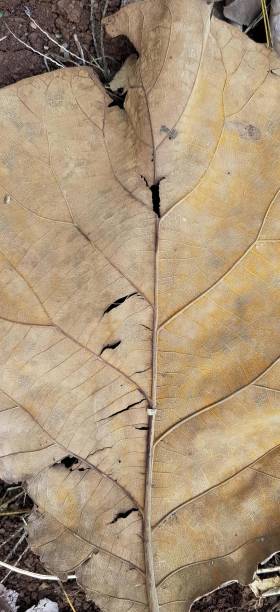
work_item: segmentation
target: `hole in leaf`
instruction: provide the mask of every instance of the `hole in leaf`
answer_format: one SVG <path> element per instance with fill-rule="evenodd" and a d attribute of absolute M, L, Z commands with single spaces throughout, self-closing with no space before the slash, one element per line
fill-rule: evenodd
<path fill-rule="evenodd" d="M 160 181 L 158 181 L 158 182 L 151 186 L 150 189 L 152 194 L 153 210 L 158 217 L 160 217 L 160 194 L 159 189 L 160 185 Z"/>
<path fill-rule="evenodd" d="M 109 305 L 104 311 L 103 316 L 108 313 L 115 308 L 116 308 L 123 303 L 132 296 L 137 295 L 137 292 L 135 292 L 125 296 L 118 299 L 114 302 Z"/>
<path fill-rule="evenodd" d="M 150 186 L 145 176 L 141 175 L 141 177 L 144 181 L 146 185 L 150 190 L 152 194 L 152 198 L 153 210 L 158 217 L 160 217 L 160 185 L 161 181 L 166 177 L 163 177 L 160 179 L 154 184 Z"/>
<path fill-rule="evenodd" d="M 116 523 L 119 519 L 123 519 L 128 517 L 131 513 L 136 512 L 138 512 L 138 509 L 136 508 L 132 508 L 128 510 L 123 512 L 119 512 L 114 518 L 111 522 L 110 524 L 112 524 Z"/>
<path fill-rule="evenodd" d="M 134 375 L 135 374 L 141 374 L 146 372 L 150 370 L 150 366 L 144 369 L 139 371 L 135 371 Z"/>
<path fill-rule="evenodd" d="M 111 418 L 115 416 L 120 414 L 129 410 L 133 407 L 137 405 L 142 403 L 144 400 L 145 402 L 144 398 L 140 400 L 129 405 L 125 408 L 121 410 L 114 413 L 107 417 L 102 418 L 104 419 L 99 419 L 102 421 L 108 419 L 106 418 Z"/>
<path fill-rule="evenodd" d="M 121 88 L 116 91 L 118 92 L 109 91 L 110 96 L 113 98 L 111 102 L 109 103 L 108 107 L 113 107 L 117 106 L 121 109 L 124 109 L 124 105 L 127 93 L 128 92 L 123 92 L 123 89 Z"/>
<path fill-rule="evenodd" d="M 79 460 L 75 457 L 71 456 L 67 456 L 63 458 L 60 463 L 64 465 L 65 467 L 69 469 L 75 464 L 79 463 Z"/>
<path fill-rule="evenodd" d="M 121 340 L 119 340 L 114 343 L 108 344 L 103 347 L 100 353 L 100 357 L 102 355 L 104 351 L 110 349 L 110 350 L 114 350 L 121 344 Z"/>

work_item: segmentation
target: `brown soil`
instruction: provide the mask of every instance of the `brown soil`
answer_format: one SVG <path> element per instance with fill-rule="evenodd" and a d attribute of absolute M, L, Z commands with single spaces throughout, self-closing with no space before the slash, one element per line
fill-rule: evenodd
<path fill-rule="evenodd" d="M 17 81 L 23 78 L 42 73 L 46 71 L 46 66 L 43 58 L 27 48 L 7 31 L 7 26 L 22 41 L 38 51 L 47 55 L 57 54 L 63 58 L 63 52 L 37 29 L 34 28 L 25 12 L 25 8 L 29 9 L 33 19 L 59 43 L 67 46 L 72 52 L 79 54 L 74 38 L 75 33 L 83 49 L 86 60 L 90 61 L 101 53 L 100 42 L 100 24 L 103 2 L 96 0 L 95 22 L 95 34 L 97 49 L 94 48 L 90 16 L 90 0 L 25 0 L 0 0 L 0 39 L 8 34 L 8 37 L 0 43 L 0 87 Z M 105 36 L 104 47 L 107 58 L 108 70 L 107 78 L 116 71 L 131 51 L 131 47 L 125 38 L 119 37 L 114 40 L 110 40 Z M 108 7 L 107 15 L 119 8 L 121 0 L 110 0 Z M 53 65 L 49 62 L 49 67 L 53 70 Z M 68 64 L 64 57 L 64 63 Z"/>
<path fill-rule="evenodd" d="M 90 19 L 90 0 L 26 0 L 26 5 L 30 10 L 33 18 L 60 43 L 77 53 L 77 49 L 73 34 L 77 35 L 87 60 L 91 61 L 100 51 L 100 18 L 102 10 L 102 0 L 96 0 L 95 23 L 97 51 L 94 47 Z M 264 612 L 280 611 L 280 597 L 257 602 L 249 588 L 243 588 L 237 584 L 232 584 L 202 599 L 193 605 L 192 612 L 250 612 L 257 610 Z M 47 68 L 42 57 L 27 49 L 11 35 L 0 43 L 0 88 L 27 77 L 45 72 Z M 23 41 L 42 53 L 50 54 L 59 53 L 59 49 L 38 31 L 31 26 L 30 21 L 24 11 L 24 4 L 22 0 L 0 0 L 0 39 L 7 34 L 6 25 Z M 4 583 L 7 587 L 15 589 L 19 594 L 19 612 L 23 612 L 43 598 L 47 597 L 58 603 L 60 612 L 69 612 L 70 609 L 59 585 L 55 583 L 48 583 L 11 573 Z M 120 37 L 112 42 L 105 37 L 105 55 L 108 55 L 108 72 L 111 74 L 116 71 L 126 57 L 131 51 L 131 47 L 126 40 Z M 7 516 L 1 518 L 0 531 L 0 558 L 4 560 L 18 540 L 18 534 L 14 539 L 3 546 L 2 543 L 23 525 L 21 516 Z M 99 612 L 93 603 L 86 602 L 85 596 L 76 584 L 68 582 L 65 588 L 77 612 Z M 36 572 L 46 573 L 37 557 L 28 550 L 18 565 Z M 19 555 L 26 548 L 26 540 L 16 550 L 9 561 L 14 564 Z M 12 509 L 23 508 L 27 510 L 31 507 L 28 498 L 24 507 L 22 498 L 13 505 Z M 108 15 L 119 7 L 120 0 L 109 0 Z M 6 574 L 6 570 L 0 569 L 0 581 Z M 0 486 L 0 499 L 5 489 L 5 485 Z"/>

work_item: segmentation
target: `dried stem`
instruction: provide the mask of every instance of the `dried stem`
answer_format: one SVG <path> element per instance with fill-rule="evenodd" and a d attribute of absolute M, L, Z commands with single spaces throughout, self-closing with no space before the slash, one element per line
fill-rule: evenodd
<path fill-rule="evenodd" d="M 66 600 L 69 606 L 72 611 L 73 612 L 77 612 L 69 596 L 65 590 L 63 586 L 61 580 L 60 582 L 60 586 Z"/>
<path fill-rule="evenodd" d="M 96 2 L 95 0 L 91 0 L 90 8 L 91 10 L 90 14 L 91 24 L 92 36 L 94 47 L 95 52 L 96 56 L 99 56 L 100 54 L 97 42 L 95 27 L 95 10 Z"/>
<path fill-rule="evenodd" d="M 86 63 L 86 61 L 84 55 L 83 49 L 81 44 L 76 33 L 74 35 L 74 39 L 77 47 L 80 54 L 80 58 L 83 65 L 87 64 Z"/>
<path fill-rule="evenodd" d="M 100 39 L 101 55 L 103 63 L 104 68 L 105 76 L 108 80 L 109 76 L 109 73 L 108 66 L 105 54 L 104 43 L 104 26 L 102 22 L 103 20 L 106 16 L 108 8 L 109 2 L 109 0 L 105 0 L 102 12 L 101 29 L 100 35 Z"/>
<path fill-rule="evenodd" d="M 23 534 L 18 540 L 15 545 L 8 554 L 5 559 L 4 562 L 7 562 L 14 554 L 18 548 L 23 542 L 26 538 L 26 533 L 24 532 Z"/>

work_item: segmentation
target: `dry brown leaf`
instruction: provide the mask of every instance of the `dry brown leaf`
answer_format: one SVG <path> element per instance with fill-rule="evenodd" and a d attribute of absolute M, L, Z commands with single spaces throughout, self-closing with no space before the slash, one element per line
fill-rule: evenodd
<path fill-rule="evenodd" d="M 24 81 L 0 92 L 0 182 L 1 320 L 0 369 L 2 450 L 1 473 L 8 481 L 27 479 L 29 492 L 39 508 L 29 524 L 32 545 L 51 572 L 63 576 L 75 570 L 80 583 L 104 612 L 184 612 L 195 598 L 232 578 L 249 583 L 257 563 L 280 545 L 279 512 L 279 368 L 280 151 L 279 80 L 272 71 L 279 68 L 279 58 L 263 45 L 258 45 L 226 23 L 211 18 L 211 7 L 202 0 L 148 0 L 128 5 L 106 22 L 111 35 L 128 34 L 141 57 L 126 64 L 121 79 L 129 87 L 124 110 L 113 104 L 88 69 L 68 69 Z"/>

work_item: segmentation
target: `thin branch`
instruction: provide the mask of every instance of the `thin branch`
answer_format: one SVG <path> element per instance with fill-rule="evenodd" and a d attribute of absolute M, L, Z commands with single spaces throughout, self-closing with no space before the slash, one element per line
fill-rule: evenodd
<path fill-rule="evenodd" d="M 266 0 L 261 0 L 261 3 L 263 15 L 265 30 L 266 35 L 267 47 L 272 47 L 272 38 L 268 13 L 266 2 Z"/>
<path fill-rule="evenodd" d="M 263 20 L 264 17 L 262 9 L 261 11 L 257 17 L 251 22 L 245 30 L 244 33 L 247 34 L 251 29 L 255 28 L 255 27 L 259 22 Z M 271 7 L 270 6 L 270 2 L 268 2 L 267 8 Z"/>
<path fill-rule="evenodd" d="M 72 611 L 73 612 L 77 612 L 71 600 L 63 586 L 62 582 L 60 580 L 60 586 L 66 600 L 69 606 Z"/>

